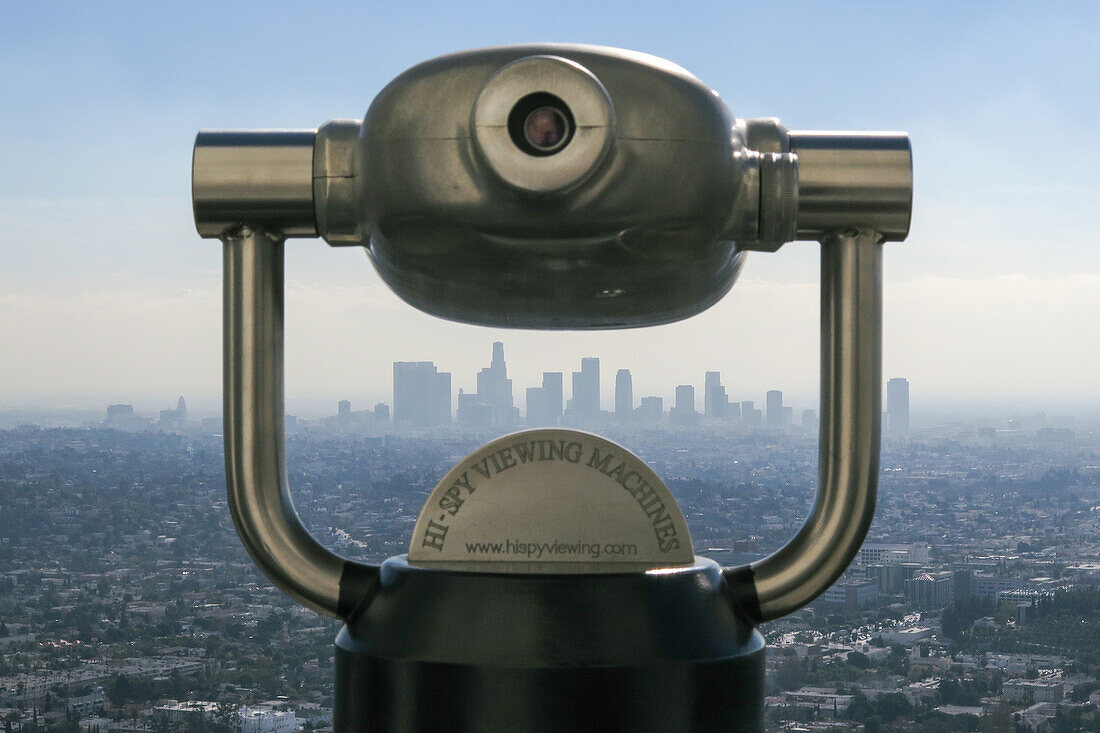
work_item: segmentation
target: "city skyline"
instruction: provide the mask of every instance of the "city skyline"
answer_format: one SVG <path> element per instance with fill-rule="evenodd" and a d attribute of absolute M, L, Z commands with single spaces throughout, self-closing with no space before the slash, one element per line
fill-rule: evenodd
<path fill-rule="evenodd" d="M 564 373 L 543 371 L 541 385 L 516 388 L 525 394 L 522 410 L 515 398 L 512 379 L 508 378 L 503 342 L 493 342 L 491 363 L 477 373 L 478 392 L 468 393 L 462 388 L 452 391 L 452 373 L 441 371 L 433 361 L 394 361 L 391 399 L 360 412 L 370 412 L 374 419 L 407 423 L 412 427 L 433 427 L 454 423 L 474 427 L 533 425 L 579 425 L 601 421 L 619 424 L 653 425 L 667 417 L 673 425 L 697 425 L 702 418 L 739 422 L 750 428 L 783 429 L 795 425 L 793 405 L 784 404 L 783 390 L 768 390 L 760 409 L 755 400 L 730 401 L 719 371 L 707 371 L 704 375 L 704 395 L 702 405 L 698 403 L 694 384 L 677 384 L 674 388 L 675 398 L 666 412 L 663 396 L 634 394 L 631 369 L 616 369 L 611 394 L 606 394 L 599 381 L 600 357 L 582 357 L 580 370 L 572 372 L 571 397 L 564 399 Z M 909 430 L 909 381 L 900 377 L 890 379 L 884 387 L 883 430 L 901 434 Z M 140 415 L 131 403 L 108 404 L 104 424 L 129 429 L 153 424 L 152 419 Z M 188 422 L 186 398 L 180 395 L 175 409 L 159 409 L 159 426 L 177 430 Z M 354 402 L 346 398 L 338 400 L 335 418 L 350 419 Z M 816 406 L 803 408 L 801 426 L 805 430 L 811 422 L 816 430 Z M 904 393 L 898 393 L 897 385 L 904 384 Z M 904 413 L 904 426 L 897 420 Z"/>
<path fill-rule="evenodd" d="M 579 371 L 571 371 L 571 396 L 563 402 L 564 372 L 543 370 L 541 384 L 518 388 L 525 396 L 522 409 L 517 402 L 509 374 L 503 341 L 493 341 L 490 364 L 477 372 L 477 392 L 457 388 L 457 409 L 451 410 L 451 394 L 437 385 L 451 385 L 452 373 L 439 371 L 434 362 L 395 362 L 392 398 L 394 421 L 408 420 L 415 428 L 457 423 L 477 427 L 547 424 L 581 425 L 610 420 L 619 424 L 653 424 L 664 418 L 663 396 L 635 394 L 631 368 L 616 369 L 610 395 L 603 388 L 600 357 L 581 357 Z M 673 425 L 691 426 L 703 419 L 736 421 L 749 427 L 782 430 L 795 424 L 793 405 L 785 404 L 783 390 L 767 389 L 762 409 L 755 408 L 755 400 L 731 401 L 719 371 L 705 371 L 702 410 L 698 409 L 694 384 L 677 384 L 674 389 L 675 398 L 667 415 Z M 909 381 L 897 376 L 885 384 L 884 427 L 899 435 L 909 431 Z M 802 428 L 817 424 L 816 408 L 805 407 L 802 413 Z M 412 386 L 412 370 L 419 372 L 421 381 Z M 399 386 L 399 374 L 406 384 Z M 341 411 L 348 400 L 341 400 Z"/>
<path fill-rule="evenodd" d="M 755 400 L 731 400 L 719 371 L 704 372 L 701 406 L 698 401 L 694 384 L 676 384 L 670 409 L 665 411 L 663 396 L 635 394 L 631 369 L 617 368 L 609 395 L 602 389 L 600 357 L 581 357 L 580 370 L 571 372 L 570 395 L 566 400 L 562 371 L 542 371 L 541 384 L 516 388 L 509 376 L 503 341 L 491 343 L 491 362 L 476 373 L 477 391 L 452 390 L 453 374 L 440 370 L 433 361 L 394 361 L 390 402 L 378 402 L 368 412 L 371 419 L 388 421 L 392 412 L 394 423 L 417 428 L 445 426 L 454 423 L 468 427 L 497 427 L 551 425 L 578 426 L 612 423 L 620 425 L 654 425 L 668 418 L 670 425 L 697 426 L 702 420 L 734 422 L 750 429 L 784 430 L 796 424 L 794 406 L 785 403 L 783 390 L 769 388 L 759 409 Z M 909 381 L 897 376 L 886 381 L 883 411 L 883 430 L 901 435 L 909 431 Z M 150 419 L 135 413 L 132 403 L 108 404 L 105 424 L 129 430 L 152 424 Z M 187 423 L 188 410 L 184 396 L 179 397 L 175 409 L 160 409 L 158 427 L 178 430 Z M 816 407 L 802 407 L 800 428 L 815 431 L 818 419 Z M 338 400 L 336 418 L 345 422 L 352 419 L 352 400 L 345 398 Z M 515 392 L 524 394 L 521 408 Z"/>

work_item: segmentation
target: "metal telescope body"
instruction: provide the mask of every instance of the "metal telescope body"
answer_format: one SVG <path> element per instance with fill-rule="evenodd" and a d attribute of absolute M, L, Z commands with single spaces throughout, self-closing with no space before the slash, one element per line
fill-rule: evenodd
<path fill-rule="evenodd" d="M 713 91 L 678 66 L 653 56 L 602 47 L 548 44 L 475 50 L 426 61 L 399 76 L 378 94 L 363 121 L 333 120 L 316 130 L 200 132 L 193 153 L 193 205 L 198 233 L 224 242 L 224 395 L 227 480 L 230 510 L 242 541 L 261 570 L 291 598 L 346 623 L 337 640 L 336 730 L 763 730 L 763 639 L 754 627 L 812 602 L 840 576 L 858 551 L 874 514 L 880 440 L 882 244 L 906 238 L 911 215 L 912 171 L 909 139 L 901 133 L 787 131 L 776 119 L 737 120 Z M 821 409 L 818 489 L 811 513 L 798 533 L 779 551 L 747 566 L 723 568 L 701 556 L 629 567 L 420 562 L 453 518 L 460 492 L 427 503 L 410 552 L 375 566 L 344 559 L 313 540 L 293 508 L 285 466 L 283 359 L 283 239 L 320 236 L 333 246 L 362 246 L 384 281 L 405 301 L 426 313 L 461 322 L 520 328 L 597 329 L 640 327 L 686 319 L 718 301 L 732 286 L 748 251 L 774 251 L 785 242 L 810 239 L 821 243 Z M 665 545 L 682 517 L 668 494 L 629 478 L 629 452 L 622 449 L 623 467 L 595 466 L 629 492 Z M 573 431 L 535 431 L 530 440 L 593 452 L 587 466 L 619 447 Z M 498 440 L 481 450 L 511 450 Z"/>

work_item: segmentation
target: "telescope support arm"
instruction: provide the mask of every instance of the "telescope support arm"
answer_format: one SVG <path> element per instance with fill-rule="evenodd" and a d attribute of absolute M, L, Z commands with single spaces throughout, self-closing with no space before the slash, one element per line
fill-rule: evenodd
<path fill-rule="evenodd" d="M 292 598 L 328 616 L 345 617 L 355 610 L 377 585 L 378 568 L 346 560 L 321 546 L 302 524 L 291 499 L 286 472 L 284 409 L 283 312 L 284 236 L 245 226 L 224 235 L 224 434 L 228 503 L 236 529 L 251 558 L 273 583 Z"/>
<path fill-rule="evenodd" d="M 759 623 L 789 614 L 814 600 L 838 579 L 858 552 L 872 522 L 875 507 L 879 461 L 881 409 L 882 240 L 878 231 L 852 231 L 830 234 L 822 239 L 821 282 L 821 379 L 818 487 L 811 513 L 797 534 L 777 552 L 748 566 L 723 571 L 738 605 Z"/>

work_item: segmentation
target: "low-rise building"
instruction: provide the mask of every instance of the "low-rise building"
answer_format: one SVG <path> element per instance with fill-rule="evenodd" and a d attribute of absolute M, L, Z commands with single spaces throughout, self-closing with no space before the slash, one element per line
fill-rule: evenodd
<path fill-rule="evenodd" d="M 1002 687 L 1002 695 L 1005 699 L 1030 701 L 1035 703 L 1044 702 L 1061 702 L 1065 696 L 1064 685 L 1060 680 L 1024 679 L 1013 679 L 1003 682 Z"/>
<path fill-rule="evenodd" d="M 264 706 L 249 707 L 245 706 L 240 709 L 241 728 L 239 733 L 291 733 L 297 730 L 296 714 L 292 711 L 277 710 Z"/>
<path fill-rule="evenodd" d="M 930 611 L 941 609 L 951 604 L 953 600 L 954 582 L 954 574 L 950 571 L 923 572 L 904 582 L 905 597 L 908 601 L 921 610 Z"/>

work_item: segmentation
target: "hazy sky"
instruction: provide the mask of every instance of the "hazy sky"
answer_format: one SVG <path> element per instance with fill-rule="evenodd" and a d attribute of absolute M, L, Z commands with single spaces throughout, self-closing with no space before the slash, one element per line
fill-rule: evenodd
<path fill-rule="evenodd" d="M 220 244 L 197 238 L 191 219 L 189 193 L 191 146 L 201 128 L 315 127 L 332 117 L 361 117 L 379 88 L 420 60 L 466 48 L 515 42 L 568 41 L 625 47 L 672 59 L 717 90 L 738 117 L 777 115 L 792 129 L 908 130 L 914 145 L 916 193 L 912 235 L 886 250 L 886 375 L 911 379 L 914 410 L 955 400 L 978 406 L 1011 401 L 1022 409 L 1100 404 L 1100 237 L 1093 217 L 1100 213 L 1100 154 L 1094 136 L 1100 116 L 1100 3 L 777 3 L 564 2 L 542 3 L 6 3 L 0 35 L 0 408 L 101 407 L 110 402 L 133 401 L 140 411 L 168 407 L 183 393 L 193 408 L 216 409 L 220 399 Z M 631 367 L 637 395 L 671 395 L 676 383 L 702 383 L 704 369 L 720 369 L 732 398 L 762 400 L 765 389 L 782 388 L 797 406 L 817 400 L 817 246 L 795 242 L 774 255 L 752 254 L 740 282 L 720 305 L 685 323 L 639 331 L 581 335 L 499 331 L 444 323 L 414 311 L 386 292 L 361 250 L 331 249 L 317 239 L 288 242 L 288 403 L 299 412 L 350 397 L 357 409 L 389 398 L 392 360 L 431 360 L 454 373 L 454 387 L 473 388 L 475 370 L 489 361 L 491 340 L 503 337 L 518 396 L 545 369 L 572 371 L 586 355 L 602 356 L 606 401 L 616 368 Z"/>

